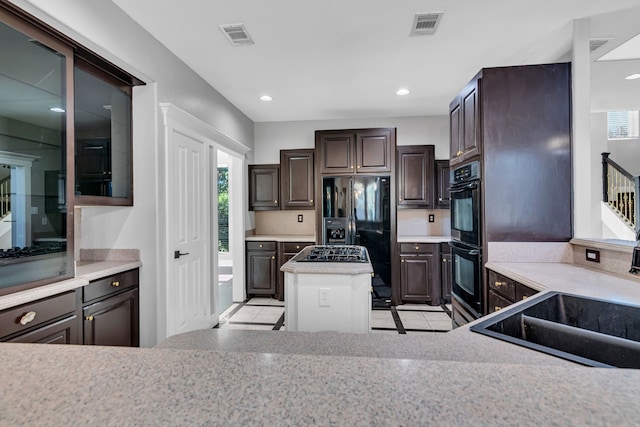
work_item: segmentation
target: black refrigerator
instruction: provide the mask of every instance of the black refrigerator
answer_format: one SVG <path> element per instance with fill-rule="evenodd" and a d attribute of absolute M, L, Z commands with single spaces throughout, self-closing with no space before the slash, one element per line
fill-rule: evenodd
<path fill-rule="evenodd" d="M 325 176 L 322 181 L 323 203 L 323 245 L 357 245 L 366 247 L 374 270 L 372 281 L 373 292 L 372 297 L 374 307 L 388 307 L 391 303 L 391 243 L 390 176 L 365 176 Z"/>

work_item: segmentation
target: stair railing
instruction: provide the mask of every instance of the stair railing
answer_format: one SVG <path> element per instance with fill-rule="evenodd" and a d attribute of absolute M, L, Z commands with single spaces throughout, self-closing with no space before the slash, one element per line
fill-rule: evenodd
<path fill-rule="evenodd" d="M 602 156 L 603 201 L 608 204 L 611 209 L 636 233 L 640 230 L 640 205 L 637 201 L 640 194 L 640 177 L 632 175 L 614 161 L 609 158 L 610 153 L 604 152 Z"/>
<path fill-rule="evenodd" d="M 10 176 L 0 182 L 0 220 L 6 216 L 7 214 L 11 212 L 11 201 L 10 192 L 11 188 L 10 181 Z"/>

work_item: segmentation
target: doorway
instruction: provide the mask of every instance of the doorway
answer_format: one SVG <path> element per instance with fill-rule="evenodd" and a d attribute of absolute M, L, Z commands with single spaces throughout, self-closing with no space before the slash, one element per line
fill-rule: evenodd
<path fill-rule="evenodd" d="M 217 220 L 218 232 L 217 254 L 218 258 L 218 299 L 217 303 L 218 307 L 218 313 L 224 313 L 233 303 L 233 259 L 231 249 L 232 242 L 229 236 L 230 224 L 230 197 L 232 197 L 229 190 L 232 176 L 230 172 L 230 156 L 222 150 L 218 150 L 217 157 L 217 204 L 218 216 Z"/>

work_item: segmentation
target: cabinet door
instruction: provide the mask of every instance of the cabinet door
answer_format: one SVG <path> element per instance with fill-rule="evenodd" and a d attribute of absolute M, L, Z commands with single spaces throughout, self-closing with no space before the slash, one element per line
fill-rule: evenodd
<path fill-rule="evenodd" d="M 275 210 L 279 209 L 279 165 L 249 165 L 249 210 Z"/>
<path fill-rule="evenodd" d="M 488 295 L 488 312 L 489 314 L 507 307 L 513 303 L 513 302 L 503 297 L 497 293 L 492 290 L 489 290 Z"/>
<path fill-rule="evenodd" d="M 461 140 L 461 101 L 458 95 L 451 103 L 449 108 L 450 126 L 450 158 L 452 164 L 458 162 L 458 158 L 463 154 Z"/>
<path fill-rule="evenodd" d="M 391 150 L 395 145 L 395 138 L 391 129 L 370 129 L 372 130 L 363 131 L 356 133 L 356 173 L 367 173 L 390 172 L 392 159 L 391 156 Z"/>
<path fill-rule="evenodd" d="M 425 208 L 429 208 L 433 206 L 433 192 L 434 182 L 433 177 L 434 145 L 424 145 L 422 146 L 401 146 L 397 148 L 398 162 L 398 206 L 406 207 Z"/>
<path fill-rule="evenodd" d="M 284 301 L 284 272 L 280 271 L 280 267 L 283 265 L 297 254 L 304 248 L 316 244 L 313 242 L 280 242 L 278 246 L 278 278 L 275 298 L 281 301 Z"/>
<path fill-rule="evenodd" d="M 321 173 L 326 174 L 336 174 L 355 173 L 355 134 L 351 132 L 320 131 L 316 133 L 316 145 L 319 149 L 320 157 L 320 165 Z"/>
<path fill-rule="evenodd" d="M 436 192 L 435 209 L 450 209 L 450 196 L 449 192 L 450 182 L 450 173 L 449 160 L 436 160 L 435 184 Z"/>
<path fill-rule="evenodd" d="M 450 104 L 449 110 L 450 122 L 450 164 L 455 165 L 477 156 L 481 153 L 481 128 L 479 102 L 479 85 L 480 79 L 476 76 L 461 92 Z"/>
<path fill-rule="evenodd" d="M 277 276 L 276 259 L 277 253 L 274 249 L 273 251 L 247 251 L 247 294 L 252 295 L 275 295 L 276 291 Z"/>
<path fill-rule="evenodd" d="M 7 340 L 7 342 L 24 343 L 57 344 L 79 344 L 78 337 L 78 320 L 76 315 L 72 315 L 63 319 L 47 325 L 43 326 Z"/>
<path fill-rule="evenodd" d="M 465 160 L 480 154 L 479 121 L 479 113 L 478 80 L 475 80 L 468 84 L 461 97 L 462 109 L 462 127 L 463 131 L 462 138 L 462 149 Z"/>
<path fill-rule="evenodd" d="M 443 302 L 447 303 L 451 303 L 452 277 L 452 258 L 451 253 L 441 253 L 441 298 Z"/>
<path fill-rule="evenodd" d="M 84 345 L 120 346 L 139 347 L 139 318 L 138 314 L 139 308 L 138 289 L 132 289 L 83 308 Z"/>
<path fill-rule="evenodd" d="M 280 155 L 281 183 L 281 205 L 282 209 L 314 209 L 315 176 L 314 165 L 314 150 L 306 149 L 299 150 L 281 150 Z"/>
<path fill-rule="evenodd" d="M 432 296 L 433 279 L 432 275 L 433 267 L 433 256 L 425 255 L 418 256 L 414 255 L 410 256 L 401 255 L 401 285 L 402 299 L 406 301 L 432 301 L 433 295 Z"/>

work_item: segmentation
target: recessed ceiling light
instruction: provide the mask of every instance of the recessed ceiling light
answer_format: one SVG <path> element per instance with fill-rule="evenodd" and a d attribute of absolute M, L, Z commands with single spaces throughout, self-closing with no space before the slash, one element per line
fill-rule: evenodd
<path fill-rule="evenodd" d="M 271 96 L 267 95 L 264 95 L 259 98 L 261 101 L 268 102 L 272 101 L 273 98 Z"/>
<path fill-rule="evenodd" d="M 62 108 L 58 107 L 50 107 L 49 110 L 53 112 L 59 113 L 63 113 L 66 111 Z"/>
<path fill-rule="evenodd" d="M 395 93 L 400 96 L 408 95 L 410 92 L 410 90 L 406 89 L 402 88 L 404 89 L 400 89 Z"/>
<path fill-rule="evenodd" d="M 637 74 L 633 74 L 626 77 L 625 79 L 630 80 L 632 80 L 640 78 L 640 74 L 636 73 Z"/>

